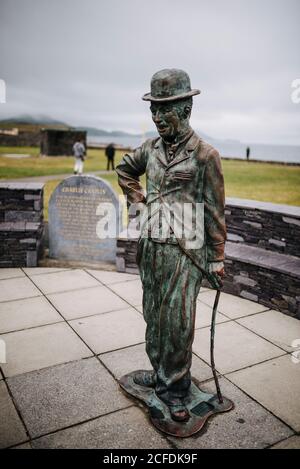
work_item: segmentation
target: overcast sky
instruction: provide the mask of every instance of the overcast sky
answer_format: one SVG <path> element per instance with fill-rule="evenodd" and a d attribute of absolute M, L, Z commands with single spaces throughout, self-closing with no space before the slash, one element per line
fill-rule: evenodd
<path fill-rule="evenodd" d="M 201 95 L 194 97 L 192 126 L 215 138 L 239 139 L 244 142 L 300 144 L 300 104 L 294 104 L 291 99 L 291 82 L 300 76 L 300 0 L 49 0 L 0 0 L 0 77 L 7 82 L 7 104 L 0 104 L 0 118 L 23 114 L 37 115 L 41 114 L 65 121 L 71 125 L 86 125 L 111 130 L 118 129 L 131 132 L 153 130 L 148 103 L 141 100 L 141 95 L 150 90 L 150 80 L 153 73 L 163 68 L 182 68 L 190 74 L 192 87 L 201 89 Z"/>

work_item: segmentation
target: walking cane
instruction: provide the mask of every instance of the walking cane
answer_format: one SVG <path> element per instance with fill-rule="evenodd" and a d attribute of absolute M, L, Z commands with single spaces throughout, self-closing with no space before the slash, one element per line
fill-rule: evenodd
<path fill-rule="evenodd" d="M 215 324 L 218 305 L 222 286 L 223 286 L 222 282 L 220 278 L 213 277 L 211 273 L 209 273 L 202 268 L 184 247 L 179 240 L 177 240 L 179 245 L 184 253 L 188 256 L 199 269 L 205 277 L 206 277 L 210 284 L 216 288 L 216 294 L 213 307 L 211 323 L 211 330 L 210 328 L 211 333 L 210 340 L 210 356 L 211 366 L 216 388 L 218 400 L 221 405 L 223 403 L 223 399 L 219 384 L 218 378 L 215 367 L 214 354 L 214 346 L 215 328 Z"/>
<path fill-rule="evenodd" d="M 219 287 L 216 292 L 212 314 L 211 325 L 211 330 L 210 328 L 211 333 L 210 340 L 210 358 L 212 371 L 214 379 L 217 392 L 218 399 L 220 404 L 224 403 L 223 402 L 223 399 L 219 384 L 218 378 L 215 367 L 214 354 L 214 347 L 215 327 L 215 323 L 218 305 L 221 291 Z"/>

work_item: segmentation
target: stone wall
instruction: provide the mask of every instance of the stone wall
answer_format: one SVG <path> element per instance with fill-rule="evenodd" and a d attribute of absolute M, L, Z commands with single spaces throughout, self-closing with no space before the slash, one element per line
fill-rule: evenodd
<path fill-rule="evenodd" d="M 250 246 L 227 242 L 226 245 L 226 257 L 225 264 L 226 276 L 223 289 L 224 291 L 262 304 L 269 308 L 275 309 L 296 318 L 300 319 L 300 258 L 292 256 L 269 251 L 264 253 L 262 249 Z"/>
<path fill-rule="evenodd" d="M 0 133 L 0 145 L 3 146 L 38 146 L 40 145 L 41 137 L 40 131 L 39 130 L 34 132 L 25 131 L 21 131 L 16 135 L 12 135 L 4 134 Z"/>
<path fill-rule="evenodd" d="M 74 155 L 72 149 L 74 144 L 78 139 L 83 138 L 86 147 L 86 139 L 87 131 L 64 130 L 48 129 L 43 129 L 41 132 L 41 138 L 40 151 L 42 155 L 49 156 L 59 156 L 63 155 L 68 156 Z"/>
<path fill-rule="evenodd" d="M 223 291 L 257 302 L 271 308 L 279 310 L 286 314 L 300 319 L 300 254 L 299 250 L 300 228 L 300 207 L 296 207 L 239 199 L 226 199 L 226 220 L 228 235 L 225 251 L 226 259 L 225 263 L 226 275 Z M 136 254 L 137 244 L 136 240 L 120 237 L 117 242 L 117 257 L 116 262 L 117 270 L 130 273 L 138 273 L 136 262 Z M 204 286 L 209 286 L 207 281 L 203 281 Z"/>
<path fill-rule="evenodd" d="M 38 260 L 42 257 L 43 249 L 43 236 L 44 232 L 43 215 L 43 183 L 0 183 L 0 267 L 32 267 L 37 266 Z"/>
<path fill-rule="evenodd" d="M 240 242 L 269 250 L 296 256 L 300 257 L 300 207 L 268 203 L 264 202 L 243 199 L 227 198 L 225 215 L 229 241 Z"/>
<path fill-rule="evenodd" d="M 137 274 L 138 272 L 138 268 L 136 262 L 137 240 L 122 238 L 118 238 L 117 242 L 116 265 L 117 271 L 122 272 Z"/>

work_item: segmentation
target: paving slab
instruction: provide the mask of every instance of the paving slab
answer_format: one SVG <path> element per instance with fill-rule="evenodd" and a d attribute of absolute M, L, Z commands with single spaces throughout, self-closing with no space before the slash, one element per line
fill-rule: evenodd
<path fill-rule="evenodd" d="M 19 445 L 15 446 L 12 448 L 10 449 L 32 449 L 30 442 L 26 442 L 26 443 Z"/>
<path fill-rule="evenodd" d="M 23 268 L 23 270 L 27 275 L 31 277 L 32 276 L 50 273 L 54 273 L 63 271 L 72 270 L 67 268 L 45 267 L 34 267 L 32 268 Z"/>
<path fill-rule="evenodd" d="M 56 293 L 58 292 L 74 290 L 86 288 L 88 287 L 99 286 L 99 282 L 93 278 L 87 273 L 82 270 L 79 269 L 75 270 L 65 271 L 34 276 L 34 282 L 40 289 L 44 294 Z"/>
<path fill-rule="evenodd" d="M 231 319 L 234 319 L 250 315 L 256 313 L 264 311 L 269 308 L 267 307 L 251 301 L 229 294 L 221 292 L 218 308 L 218 311 Z M 210 290 L 199 295 L 197 299 L 201 301 L 212 307 L 214 302 L 216 292 L 214 290 Z"/>
<path fill-rule="evenodd" d="M 135 407 L 131 407 L 96 419 L 86 423 L 64 430 L 62 430 L 54 434 L 42 437 L 32 442 L 33 448 L 56 448 L 111 449 L 137 449 L 170 449 L 171 447 L 166 438 L 161 434 L 155 430 L 141 410 Z"/>
<path fill-rule="evenodd" d="M 212 308 L 206 304 L 200 301 L 197 301 L 196 310 L 195 330 L 196 329 L 206 327 L 211 325 L 212 312 Z M 216 324 L 229 321 L 230 319 L 219 312 L 217 312 L 216 319 Z"/>
<path fill-rule="evenodd" d="M 145 323 L 143 318 L 137 311 L 132 308 L 128 308 L 123 310 L 110 312 L 70 321 L 71 326 L 96 354 L 114 350 L 144 342 L 145 338 Z"/>
<path fill-rule="evenodd" d="M 31 281 L 31 280 L 26 277 L 22 277 L 18 278 L 15 278 L 0 280 L 0 302 L 10 301 L 20 299 L 28 298 L 42 295 L 41 293 Z"/>
<path fill-rule="evenodd" d="M 47 296 L 51 302 L 67 320 L 92 315 L 128 308 L 128 304 L 119 297 L 104 286 L 98 286 L 90 288 L 66 292 L 47 295 Z"/>
<path fill-rule="evenodd" d="M 292 318 L 278 311 L 270 310 L 253 316 L 249 316 L 238 320 L 237 322 L 242 325 L 253 331 L 259 335 L 267 339 L 276 345 L 282 348 L 288 352 L 294 351 L 296 347 L 300 348 L 300 321 L 294 318 Z"/>
<path fill-rule="evenodd" d="M 100 359 L 115 377 L 116 379 L 120 379 L 124 375 L 133 371 L 140 369 L 152 369 L 151 365 L 147 355 L 145 351 L 145 343 L 133 346 L 124 349 L 118 350 L 111 352 L 98 355 Z"/>
<path fill-rule="evenodd" d="M 255 449 L 264 448 L 281 440 L 290 436 L 293 432 L 285 425 L 260 405 L 251 399 L 243 392 L 223 378 L 219 382 L 224 395 L 234 401 L 235 406 L 232 411 L 222 414 L 217 415 L 209 420 L 208 426 L 201 432 L 195 436 L 190 438 L 178 439 L 170 436 L 170 440 L 179 448 L 184 449 L 220 449 L 224 448 L 229 449 Z M 202 385 L 201 387 L 208 392 L 214 392 L 214 383 L 210 382 Z"/>
<path fill-rule="evenodd" d="M 110 285 L 110 288 L 117 294 L 130 304 L 134 306 L 143 304 L 142 303 L 142 284 L 139 278 L 133 281 L 118 283 Z"/>
<path fill-rule="evenodd" d="M 242 389 L 248 394 L 289 425 L 296 431 L 300 432 L 300 361 L 294 364 L 292 355 L 286 355 L 264 363 L 259 364 L 248 369 L 242 370 L 228 375 L 228 379 Z"/>
<path fill-rule="evenodd" d="M 291 436 L 291 437 L 280 442 L 274 445 L 271 449 L 300 449 L 300 436 L 298 435 L 294 435 L 296 436 Z"/>
<path fill-rule="evenodd" d="M 199 294 L 204 293 L 202 292 L 212 291 L 212 289 L 210 288 L 205 287 L 201 287 L 200 290 Z"/>
<path fill-rule="evenodd" d="M 21 269 L 19 268 L 0 268 L 0 280 L 5 279 L 21 277 L 24 277 L 25 275 Z"/>
<path fill-rule="evenodd" d="M 119 379 L 124 375 L 133 371 L 141 369 L 152 369 L 151 365 L 145 350 L 145 344 L 140 344 L 120 350 L 99 355 L 100 359 L 115 377 Z M 212 378 L 211 368 L 195 355 L 193 355 L 192 368 L 192 376 L 201 381 L 202 381 Z"/>
<path fill-rule="evenodd" d="M 6 344 L 6 355 L 7 363 L 2 365 L 2 369 L 5 376 L 8 377 L 55 365 L 55 364 L 64 363 L 86 357 L 91 356 L 92 353 L 69 326 L 65 323 L 53 324 L 1 335 Z"/>
<path fill-rule="evenodd" d="M 35 447 L 131 448 L 169 448 L 167 438 L 154 430 L 141 409 L 132 406 L 132 401 L 123 395 L 111 374 L 118 380 L 125 373 L 141 368 L 151 369 L 145 350 L 145 323 L 141 313 L 142 288 L 139 276 L 105 271 L 75 269 L 34 268 L 30 269 L 0 269 L 0 333 L 7 346 L 7 363 L 0 365 L 13 394 L 14 400 L 33 438 L 52 432 L 56 432 L 35 440 Z M 215 354 L 217 369 L 228 377 L 221 380 L 222 391 L 237 404 L 235 411 L 213 418 L 203 435 L 183 440 L 172 439 L 172 444 L 182 448 L 300 448 L 299 435 L 294 436 L 294 432 L 300 432 L 300 354 L 300 322 L 283 314 L 247 300 L 222 293 L 217 317 Z M 196 326 L 192 374 L 201 384 L 201 388 L 209 387 L 214 392 L 214 382 L 210 382 L 209 351 L 211 308 L 216 292 L 202 288 L 197 301 Z M 0 446 L 13 446 L 17 449 L 30 448 L 27 435 L 0 373 Z M 42 295 L 38 288 L 45 292 L 55 308 Z M 102 363 L 95 357 L 83 341 L 98 355 Z M 63 320 L 63 316 L 74 328 L 79 336 Z M 124 421 L 129 432 L 124 431 Z M 128 302 L 135 307 L 130 309 Z"/>
<path fill-rule="evenodd" d="M 100 363 L 96 357 L 78 361 L 14 377 L 8 380 L 8 384 L 31 436 L 35 437 L 103 415 L 129 406 L 130 402 L 121 392 L 116 382 Z"/>
<path fill-rule="evenodd" d="M 59 314 L 43 296 L 20 300 L 10 301 L 11 302 L 0 303 L 0 334 L 34 327 L 53 323 L 63 321 L 63 319 Z"/>
<path fill-rule="evenodd" d="M 116 283 L 122 283 L 126 281 L 130 281 L 139 279 L 139 275 L 123 273 L 111 271 L 91 270 L 87 270 L 90 274 L 97 278 L 100 282 L 106 285 L 108 285 Z"/>
<path fill-rule="evenodd" d="M 0 448 L 4 448 L 10 446 L 15 445 L 24 441 L 28 439 L 25 429 L 18 415 L 8 391 L 4 381 L 0 381 Z"/>
<path fill-rule="evenodd" d="M 285 352 L 277 347 L 232 321 L 216 325 L 215 340 L 215 362 L 217 370 L 222 373 L 226 373 L 250 366 L 255 364 L 284 354 Z M 193 350 L 199 357 L 208 362 L 210 358 L 210 328 L 196 329 Z"/>

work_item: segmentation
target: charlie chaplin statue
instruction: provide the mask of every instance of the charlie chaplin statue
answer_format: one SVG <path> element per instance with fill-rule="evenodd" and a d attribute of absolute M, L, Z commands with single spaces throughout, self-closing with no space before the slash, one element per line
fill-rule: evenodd
<path fill-rule="evenodd" d="M 116 169 L 120 185 L 130 204 L 135 204 L 148 210 L 138 243 L 137 261 L 143 286 L 143 313 L 146 324 L 146 351 L 154 370 L 148 371 L 140 370 L 131 375 L 131 386 L 128 379 L 120 383 L 123 388 L 146 402 L 149 408 L 156 409 L 152 417 L 161 421 L 166 419 L 164 410 L 159 414 L 157 402 L 164 403 L 163 408 L 169 411 L 169 429 L 166 433 L 177 434 L 176 429 L 170 431 L 170 425 L 189 422 L 191 415 L 191 402 L 195 397 L 195 391 L 191 399 L 191 368 L 197 296 L 205 273 L 213 287 L 218 288 L 224 273 L 224 246 L 226 235 L 224 211 L 224 183 L 219 154 L 212 146 L 206 143 L 194 132 L 189 123 L 193 102 L 193 97 L 201 92 L 191 88 L 190 79 L 186 72 L 176 69 L 165 69 L 154 74 L 151 81 L 151 92 L 144 95 L 142 99 L 150 102 L 152 117 L 160 137 L 148 140 L 131 154 L 126 154 Z M 202 212 L 194 211 L 201 220 L 202 243 L 193 244 L 189 236 L 189 230 L 179 233 L 166 214 L 165 208 L 186 204 L 194 209 L 198 205 L 203 208 Z M 138 178 L 146 173 L 146 197 Z M 142 390 L 149 390 L 148 399 L 143 399 Z M 168 236 L 162 229 L 167 218 Z M 227 400 L 227 407 L 220 411 L 229 410 L 233 405 Z M 193 214 L 189 222 L 194 222 Z M 212 400 L 212 394 L 206 400 Z M 151 206 L 156 208 L 149 211 Z"/>

